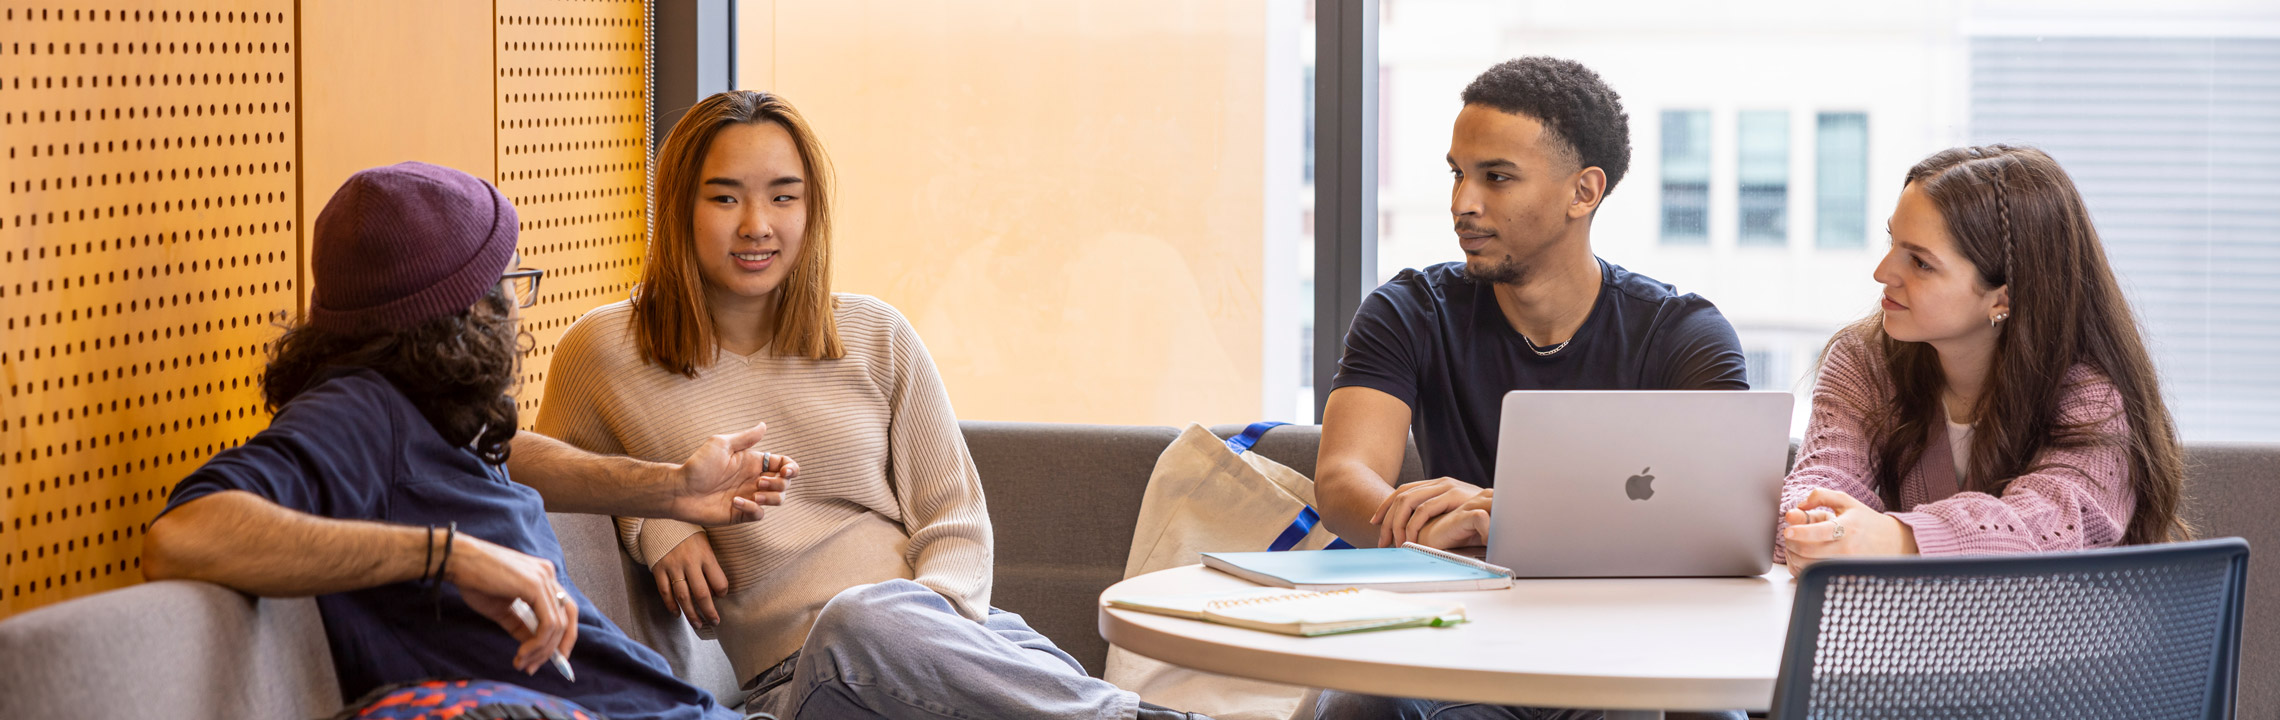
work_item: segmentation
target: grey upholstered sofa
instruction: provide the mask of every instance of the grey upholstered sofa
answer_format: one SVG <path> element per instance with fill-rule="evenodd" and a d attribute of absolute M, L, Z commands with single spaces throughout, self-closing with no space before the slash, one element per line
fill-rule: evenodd
<path fill-rule="evenodd" d="M 258 600 L 206 584 L 163 581 L 29 611 L 0 624 L 0 718 L 107 717 L 314 718 L 335 711 L 341 703 L 313 602 L 306 600 Z M 1095 628 L 1096 595 L 1120 577 L 1139 503 L 1156 457 L 1178 434 L 1175 428 L 969 422 L 962 425 L 988 492 L 997 538 L 996 606 L 1016 611 L 1098 673 L 1107 650 Z M 2246 536 L 2259 551 L 2253 561 L 2241 677 L 2240 718 L 2280 718 L 2280 515 L 2272 481 L 2280 476 L 2280 446 L 2196 446 L 2189 448 L 2192 518 L 2204 536 Z M 678 673 L 717 693 L 734 687 L 724 656 L 660 607 L 646 573 L 625 560 L 606 517 L 557 515 L 553 522 L 566 550 L 570 573 L 606 615 L 667 657 Z M 1319 429 L 1298 425 L 1269 432 L 1255 450 L 1312 476 Z M 1422 477 L 1413 454 L 1404 463 L 1404 481 Z M 1240 425 L 1213 428 L 1230 436 Z"/>

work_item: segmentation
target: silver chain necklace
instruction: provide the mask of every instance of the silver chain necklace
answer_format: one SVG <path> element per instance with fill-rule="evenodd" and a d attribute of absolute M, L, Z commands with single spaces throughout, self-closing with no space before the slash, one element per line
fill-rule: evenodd
<path fill-rule="evenodd" d="M 1574 338 L 1573 336 L 1569 339 L 1547 349 L 1542 349 L 1526 337 L 1525 334 L 1520 334 L 1524 342 L 1531 351 L 1540 357 L 1549 357 L 1558 353 L 1570 344 Z"/>
<path fill-rule="evenodd" d="M 1547 349 L 1537 345 L 1516 327 L 1513 328 L 1527 346 L 1529 350 L 1539 357 L 1550 357 L 1559 353 L 1571 343 L 1584 330 L 1580 325 L 1569 339 Z M 1588 321 L 1589 306 L 1587 306 L 1586 315 Z M 1596 298 L 1593 298 L 1593 305 L 1596 305 Z"/>

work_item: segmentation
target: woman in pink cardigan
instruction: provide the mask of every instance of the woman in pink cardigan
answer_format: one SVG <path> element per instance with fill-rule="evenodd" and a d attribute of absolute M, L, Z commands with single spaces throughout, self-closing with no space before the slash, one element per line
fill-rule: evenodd
<path fill-rule="evenodd" d="M 1912 167 L 1889 226 L 1892 247 L 1873 275 L 1884 287 L 1881 311 L 1839 332 L 1826 349 L 1813 395 L 1812 415 L 1795 468 L 1785 480 L 1776 554 L 1796 570 L 1816 560 L 1843 556 L 1979 554 L 2060 551 L 2181 539 L 2182 453 L 2147 351 L 2078 192 L 2062 168 L 2039 149 L 1995 145 L 1944 150 Z"/>

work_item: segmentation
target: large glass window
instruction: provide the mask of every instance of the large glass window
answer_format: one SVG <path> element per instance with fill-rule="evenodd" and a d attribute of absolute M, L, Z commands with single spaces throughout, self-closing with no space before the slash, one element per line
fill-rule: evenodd
<path fill-rule="evenodd" d="M 1114 0 L 1017 0 L 996 3 L 914 4 L 890 0 L 740 1 L 736 79 L 746 89 L 778 91 L 800 109 L 821 138 L 837 171 L 832 265 L 836 290 L 878 296 L 900 309 L 922 336 L 962 419 L 1176 425 L 1297 418 L 1303 312 L 1312 305 L 1299 273 L 1310 254 L 1304 222 L 1303 4 L 1296 0 L 1125 2 Z"/>
<path fill-rule="evenodd" d="M 1737 121 L 1737 168 L 1739 240 L 1744 245 L 1781 245 L 1787 242 L 1789 170 L 1789 114 L 1785 111 L 1759 110 L 1740 112 Z"/>
<path fill-rule="evenodd" d="M 1796 389 L 1801 428 L 1815 355 L 1834 331 L 1874 311 L 1883 224 L 1909 165 L 1943 147 L 2003 140 L 2048 148 L 2080 183 L 2149 338 L 2185 438 L 2280 441 L 2280 250 L 2280 186 L 2270 180 L 2280 116 L 2268 92 L 2280 40 L 2238 35 L 2280 25 L 2280 8 L 2219 0 L 2099 7 L 2065 15 L 2022 3 L 1837 4 L 1802 12 L 1788 5 L 1619 0 L 1576 6 L 1470 0 L 1381 0 L 1378 277 L 1462 258 L 1450 230 L 1445 152 L 1463 86 L 1494 62 L 1531 54 L 1573 58 L 1596 71 L 1622 96 L 1632 128 L 1632 170 L 1593 219 L 1592 247 L 1602 258 L 1716 302 L 1750 353 L 1752 386 Z M 1313 317 L 1310 108 L 1313 4 L 1304 0 L 1122 2 L 1035 0 L 917 10 L 886 0 L 810 3 L 739 0 L 744 86 L 780 90 L 808 111 L 842 174 L 837 279 L 842 290 L 880 295 L 902 307 L 927 338 L 963 416 L 988 419 L 1155 422 L 1309 419 Z"/>
<path fill-rule="evenodd" d="M 1868 141 L 1868 119 L 1865 113 L 1823 112 L 1818 115 L 1816 132 L 1815 203 L 1816 244 L 1822 248 L 1858 248 L 1865 246 L 1867 233 Z"/>
<path fill-rule="evenodd" d="M 1666 110 L 1661 113 L 1661 240 L 1669 244 L 1704 244 L 1708 243 L 1711 167 L 1710 117 L 1706 110 Z"/>
<path fill-rule="evenodd" d="M 1607 260 L 1713 301 L 1734 325 L 1748 357 L 1752 387 L 1788 387 L 1799 395 L 1795 431 L 1802 432 L 1817 355 L 1833 332 L 1875 311 L 1879 287 L 1870 275 L 1888 245 L 1881 230 L 1911 165 L 1941 148 L 1992 142 L 2034 144 L 2052 152 L 2079 184 L 2155 355 L 2165 393 L 2186 441 L 2280 441 L 2280 251 L 2279 109 L 2270 80 L 2280 75 L 2280 5 L 2215 0 L 2069 6 L 2027 3 L 1853 3 L 1813 5 L 1615 0 L 1586 4 L 1503 3 L 1480 0 L 1379 0 L 1387 8 L 1381 43 L 1394 150 L 1385 160 L 1396 181 L 1379 200 L 1395 217 L 1381 243 L 1379 273 L 1461 258 L 1446 221 L 1447 187 L 1442 159 L 1462 87 L 1496 62 L 1532 54 L 1571 58 L 1593 69 L 1620 94 L 1631 121 L 1632 175 L 1612 191 L 1593 222 L 1592 249 Z"/>

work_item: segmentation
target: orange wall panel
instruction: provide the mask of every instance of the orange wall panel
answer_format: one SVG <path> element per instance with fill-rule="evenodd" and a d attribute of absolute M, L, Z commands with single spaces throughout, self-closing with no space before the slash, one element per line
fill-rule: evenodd
<path fill-rule="evenodd" d="M 0 6 L 0 163 L 0 365 L 0 551 L 0 615 L 139 581 L 140 536 L 176 481 L 214 452 L 240 443 L 264 426 L 256 380 L 277 322 L 296 308 L 296 217 L 293 0 L 208 0 L 197 4 L 115 1 L 97 8 L 5 0 Z"/>
<path fill-rule="evenodd" d="M 462 0 L 390 0 L 386 2 L 308 2 L 301 9 L 302 129 L 304 215 L 312 226 L 320 210 L 351 173 L 367 168 L 413 160 L 451 167 L 488 180 L 496 180 L 494 120 L 494 31 L 489 4 Z"/>
<path fill-rule="evenodd" d="M 646 237 L 649 107 L 647 4 L 640 2 L 577 2 L 561 0 L 499 0 L 497 7 L 497 105 L 499 186 L 515 204 L 521 221 L 520 247 L 526 267 L 545 269 L 538 305 L 523 312 L 523 325 L 537 340 L 524 362 L 520 409 L 524 429 L 534 423 L 551 352 L 570 324 L 593 307 L 624 299 L 638 278 Z"/>

